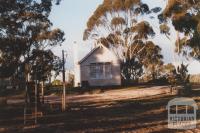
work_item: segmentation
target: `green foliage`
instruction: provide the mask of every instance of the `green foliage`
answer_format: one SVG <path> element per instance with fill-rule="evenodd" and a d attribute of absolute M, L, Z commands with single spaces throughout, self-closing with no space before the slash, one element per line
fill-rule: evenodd
<path fill-rule="evenodd" d="M 161 23 L 167 23 L 167 21 L 171 20 L 173 25 L 176 30 L 176 31 L 180 32 L 184 34 L 184 37 L 182 38 L 177 38 L 176 45 L 176 52 L 185 56 L 190 56 L 195 58 L 199 60 L 200 58 L 200 40 L 199 42 L 200 36 L 199 32 L 200 30 L 200 1 L 198 0 L 169 0 L 164 10 L 158 17 Z M 162 29 L 167 29 L 162 26 L 161 28 L 161 32 L 166 31 Z"/>
<path fill-rule="evenodd" d="M 168 24 L 161 24 L 160 27 L 160 32 L 163 34 L 170 35 L 170 28 L 166 25 Z"/>
<path fill-rule="evenodd" d="M 140 58 L 140 59 L 142 63 L 146 69 L 145 73 L 151 75 L 151 79 L 154 80 L 158 78 L 161 74 L 163 62 L 163 57 L 161 53 L 161 48 L 153 43 L 152 41 L 148 41 L 146 44 L 146 46 L 143 52 L 141 53 Z"/>
<path fill-rule="evenodd" d="M 138 61 L 136 60 L 138 59 L 132 58 L 127 60 L 121 64 L 122 73 L 122 77 L 123 77 L 125 83 L 128 84 L 134 83 L 138 83 L 139 78 L 142 76 L 143 72 L 143 65 Z"/>
<path fill-rule="evenodd" d="M 175 66 L 171 63 L 167 64 L 166 64 L 162 66 L 162 71 L 161 69 L 162 76 L 166 78 L 168 83 L 173 86 L 176 85 L 176 70 Z"/>
<path fill-rule="evenodd" d="M 168 77 L 168 80 L 170 84 L 174 86 L 178 85 L 182 85 L 184 89 L 184 90 L 186 93 L 190 91 L 191 89 L 190 79 L 190 75 L 188 73 L 188 68 L 187 70 L 188 65 L 184 65 L 183 62 L 181 65 L 176 68 L 178 69 L 173 68 L 169 71 L 171 71 Z"/>
<path fill-rule="evenodd" d="M 64 40 L 64 33 L 59 29 L 52 29 L 52 24 L 48 18 L 50 14 L 53 2 L 54 1 L 58 4 L 60 0 L 44 0 L 39 1 L 35 0 L 27 0 L 23 1 L 15 0 L 9 0 L 3 1 L 1 0 L 0 3 L 0 77 L 9 77 L 13 75 L 16 71 L 18 67 L 24 67 L 26 63 L 31 66 L 30 62 L 32 62 L 33 56 L 35 50 L 41 50 L 45 51 L 51 47 L 61 44 Z"/>
<path fill-rule="evenodd" d="M 68 76 L 67 86 L 65 87 L 69 88 L 73 88 L 74 86 L 74 78 L 75 78 L 74 74 L 69 73 Z"/>
<path fill-rule="evenodd" d="M 51 71 L 55 71 L 57 73 L 54 75 L 58 75 L 58 74 L 61 70 L 62 66 L 62 62 L 61 59 L 53 54 L 52 51 L 48 50 L 45 51 L 41 50 L 34 50 L 32 56 L 29 58 L 31 58 L 30 63 L 32 64 L 31 67 L 30 72 L 32 79 L 36 79 L 40 81 L 44 81 L 48 79 L 49 76 L 51 76 Z"/>
<path fill-rule="evenodd" d="M 60 80 L 57 79 L 55 80 L 51 83 L 53 86 L 59 85 L 62 85 L 62 82 Z"/>
<path fill-rule="evenodd" d="M 137 81 L 139 77 L 143 74 L 143 66 L 151 65 L 153 66 L 151 70 L 154 69 L 154 72 L 157 68 L 157 64 L 161 64 L 162 56 L 160 52 L 161 48 L 157 46 L 152 42 L 147 39 L 155 37 L 155 33 L 149 22 L 141 19 L 139 17 L 154 13 L 157 13 L 162 9 L 158 7 L 151 9 L 149 9 L 148 5 L 144 3 L 140 0 L 104 0 L 102 4 L 95 10 L 93 14 L 89 19 L 87 23 L 87 28 L 84 33 L 83 38 L 85 40 L 91 39 L 100 43 L 104 45 L 110 49 L 121 59 L 122 65 L 122 74 L 124 79 L 128 81 Z M 155 72 L 152 73 L 155 74 Z"/>
<path fill-rule="evenodd" d="M 167 79 L 168 77 L 168 81 L 171 86 L 176 86 L 178 83 L 177 77 L 177 73 L 175 68 L 176 67 L 172 68 L 168 74 Z"/>
<path fill-rule="evenodd" d="M 165 75 L 169 74 L 175 70 L 176 69 L 174 65 L 171 63 L 164 65 L 163 68 L 163 72 Z"/>
<path fill-rule="evenodd" d="M 144 42 L 150 37 L 156 36 L 155 35 L 154 31 L 150 24 L 146 21 L 138 19 L 140 16 L 155 12 L 159 12 L 161 8 L 155 8 L 151 10 L 149 8 L 147 4 L 143 3 L 139 0 L 113 0 L 115 1 L 104 0 L 104 2 L 95 10 L 93 14 L 89 19 L 87 23 L 87 28 L 84 33 L 83 38 L 85 40 L 91 39 L 108 47 L 122 60 L 125 60 L 133 57 L 141 53 L 144 48 L 146 43 Z M 138 41 L 139 42 L 143 42 L 143 46 L 139 45 Z M 137 53 L 136 49 L 141 49 Z"/>
<path fill-rule="evenodd" d="M 177 79 L 180 84 L 183 85 L 184 88 L 187 92 L 191 90 L 191 87 L 189 79 L 190 79 L 190 75 L 188 74 L 188 70 L 187 69 L 188 65 L 184 65 L 182 62 L 181 66 L 178 66 L 177 71 Z"/>
<path fill-rule="evenodd" d="M 121 25 L 119 24 L 123 25 L 126 24 L 126 21 L 121 17 L 116 17 L 112 19 L 111 24 L 114 26 Z"/>

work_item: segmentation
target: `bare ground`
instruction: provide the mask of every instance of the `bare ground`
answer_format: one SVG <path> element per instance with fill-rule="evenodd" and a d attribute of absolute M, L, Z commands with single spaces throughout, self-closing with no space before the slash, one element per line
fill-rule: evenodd
<path fill-rule="evenodd" d="M 39 124 L 34 127 L 30 126 L 23 126 L 23 105 L 19 105 L 15 104 L 0 108 L 0 132 L 4 132 L 15 133 L 19 132 L 36 133 L 74 133 L 95 132 L 99 133 L 108 132 L 108 133 L 115 132 L 147 133 L 178 133 L 182 132 L 186 133 L 200 133 L 200 123 L 198 123 L 196 129 L 188 130 L 171 130 L 167 128 L 167 113 L 166 106 L 169 100 L 170 100 L 177 96 L 169 94 L 169 88 L 166 86 L 161 86 L 157 87 L 143 87 L 139 89 L 134 89 L 130 88 L 113 90 L 98 91 L 91 93 L 79 94 L 67 95 L 67 104 L 68 106 L 66 112 L 55 111 L 51 111 L 47 110 L 43 117 L 39 118 L 38 122 Z M 191 96 L 200 106 L 200 90 L 196 89 Z M 56 96 L 47 96 L 46 100 L 52 101 L 51 100 L 59 102 L 60 98 Z M 197 118 L 200 119 L 200 113 L 198 110 L 197 114 Z"/>

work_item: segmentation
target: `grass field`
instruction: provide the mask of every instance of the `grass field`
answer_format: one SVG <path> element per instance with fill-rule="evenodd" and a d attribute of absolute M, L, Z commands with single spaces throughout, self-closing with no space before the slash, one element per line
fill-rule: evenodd
<path fill-rule="evenodd" d="M 169 88 L 166 86 L 141 86 L 137 87 L 132 87 L 112 89 L 98 89 L 91 91 L 78 94 L 78 93 L 67 94 L 67 110 L 63 112 L 56 110 L 52 111 L 47 106 L 43 116 L 38 119 L 38 124 L 34 127 L 29 125 L 23 126 L 23 105 L 21 102 L 17 103 L 13 103 L 0 107 L 0 132 L 16 133 L 20 132 L 25 133 L 70 133 L 95 132 L 99 133 L 106 132 L 123 132 L 146 133 L 173 133 L 188 132 L 200 133 L 200 123 L 198 123 L 196 129 L 186 130 L 172 130 L 167 128 L 167 113 L 166 106 L 168 101 L 178 96 L 169 93 Z M 194 89 L 191 95 L 186 96 L 193 98 L 200 106 L 200 91 L 199 86 L 193 86 Z M 46 96 L 46 99 L 50 99 L 53 97 L 59 99 L 59 97 L 55 96 Z M 197 111 L 197 119 L 200 120 L 200 111 Z M 23 96 L 18 95 L 12 98 L 19 99 Z"/>

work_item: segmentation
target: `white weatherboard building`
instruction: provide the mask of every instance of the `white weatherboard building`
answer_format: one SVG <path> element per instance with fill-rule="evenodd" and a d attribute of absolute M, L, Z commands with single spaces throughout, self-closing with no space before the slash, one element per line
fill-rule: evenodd
<path fill-rule="evenodd" d="M 120 61 L 116 55 L 110 50 L 106 47 L 102 45 L 100 45 L 95 48 L 84 57 L 83 59 L 79 61 L 80 71 L 80 80 L 81 86 L 110 86 L 121 85 L 121 80 L 120 65 Z"/>

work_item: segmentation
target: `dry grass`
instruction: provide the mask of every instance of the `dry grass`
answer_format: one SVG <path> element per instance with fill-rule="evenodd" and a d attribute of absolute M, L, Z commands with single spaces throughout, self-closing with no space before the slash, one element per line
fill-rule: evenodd
<path fill-rule="evenodd" d="M 143 88 L 131 90 L 132 89 L 125 89 L 109 90 L 101 92 L 89 94 L 75 94 L 68 96 L 68 109 L 64 112 L 54 111 L 56 112 L 50 112 L 47 110 L 43 117 L 39 119 L 39 123 L 36 127 L 26 126 L 24 129 L 23 120 L 23 106 L 11 106 L 1 107 L 0 118 L 0 132 L 19 133 L 17 132 L 38 133 L 70 133 L 95 132 L 99 133 L 106 132 L 122 132 L 145 133 L 168 133 L 189 132 L 193 132 L 200 133 L 200 124 L 198 124 L 197 129 L 190 130 L 186 131 L 180 130 L 173 130 L 167 129 L 167 115 L 166 106 L 169 100 L 177 96 L 166 93 L 160 93 L 163 92 L 167 92 L 165 87 L 152 87 L 150 88 Z M 193 97 L 200 106 L 200 91 L 197 86 L 196 89 L 189 97 Z M 200 114 L 198 110 L 198 119 Z"/>

